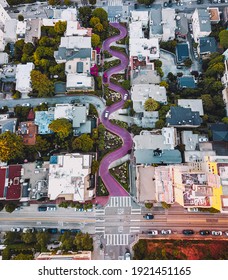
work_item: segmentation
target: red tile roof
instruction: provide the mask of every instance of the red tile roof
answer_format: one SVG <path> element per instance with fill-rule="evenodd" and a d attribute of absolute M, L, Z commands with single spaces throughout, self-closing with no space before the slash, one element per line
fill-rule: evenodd
<path fill-rule="evenodd" d="M 0 198 L 3 198 L 4 193 L 5 179 L 6 173 L 6 169 L 4 168 L 0 168 Z"/>
<path fill-rule="evenodd" d="M 21 185 L 20 181 L 21 177 L 21 172 L 22 166 L 20 165 L 13 165 L 9 166 L 9 180 L 6 197 L 7 200 L 16 200 L 20 199 L 21 195 Z"/>

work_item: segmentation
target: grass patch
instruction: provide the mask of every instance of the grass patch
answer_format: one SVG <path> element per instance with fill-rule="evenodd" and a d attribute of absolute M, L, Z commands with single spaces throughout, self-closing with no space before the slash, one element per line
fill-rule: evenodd
<path fill-rule="evenodd" d="M 115 179 L 120 183 L 127 192 L 130 192 L 129 183 L 129 161 L 128 161 L 124 163 L 123 164 L 111 169 L 110 168 L 110 172 Z"/>

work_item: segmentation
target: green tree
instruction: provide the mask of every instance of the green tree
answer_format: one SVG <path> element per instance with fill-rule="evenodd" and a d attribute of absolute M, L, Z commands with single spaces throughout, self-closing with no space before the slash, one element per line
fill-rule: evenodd
<path fill-rule="evenodd" d="M 50 81 L 46 75 L 41 73 L 39 70 L 32 70 L 31 73 L 31 77 L 32 87 L 35 92 L 37 92 L 37 96 L 40 97 L 52 97 L 54 93 L 54 85 L 52 81 Z"/>
<path fill-rule="evenodd" d="M 34 259 L 33 255 L 29 254 L 25 254 L 21 253 L 19 254 L 13 258 L 15 259 L 13 260 L 34 260 Z"/>
<path fill-rule="evenodd" d="M 227 49 L 228 47 L 228 30 L 223 30 L 219 33 L 219 37 L 220 43 L 224 49 Z"/>
<path fill-rule="evenodd" d="M 101 23 L 102 23 L 108 20 L 108 15 L 106 11 L 102 8 L 96 8 L 92 13 L 92 17 L 96 17 L 99 18 Z"/>
<path fill-rule="evenodd" d="M 165 125 L 165 121 L 161 119 L 159 119 L 155 124 L 155 128 L 158 129 L 162 129 Z"/>
<path fill-rule="evenodd" d="M 145 202 L 145 206 L 147 209 L 151 209 L 153 207 L 153 203 L 147 202 L 146 204 Z"/>
<path fill-rule="evenodd" d="M 7 162 L 15 159 L 19 159 L 23 158 L 24 152 L 24 146 L 23 141 L 21 137 L 15 134 L 8 131 L 3 133 L 0 136 L 0 160 L 3 162 Z"/>
<path fill-rule="evenodd" d="M 222 122 L 226 124 L 228 124 L 228 117 L 224 117 L 223 119 L 222 117 Z"/>
<path fill-rule="evenodd" d="M 70 6 L 72 3 L 70 0 L 64 0 L 64 5 Z"/>
<path fill-rule="evenodd" d="M 93 160 L 92 163 L 91 169 L 91 173 L 94 175 L 98 172 L 99 168 L 99 162 L 97 160 Z"/>
<path fill-rule="evenodd" d="M 165 209 L 169 209 L 171 206 L 171 204 L 167 204 L 166 202 L 161 202 L 162 207 Z"/>
<path fill-rule="evenodd" d="M 100 36 L 96 34 L 92 34 L 91 39 L 91 43 L 93 47 L 97 47 L 100 43 Z"/>
<path fill-rule="evenodd" d="M 25 43 L 24 40 L 21 39 L 21 40 L 16 41 L 14 47 L 14 54 L 15 60 L 20 61 L 21 61 L 21 60 L 23 53 L 23 48 Z"/>
<path fill-rule="evenodd" d="M 188 58 L 184 60 L 184 64 L 186 68 L 187 66 L 189 69 L 192 65 L 192 60 L 189 58 Z"/>
<path fill-rule="evenodd" d="M 45 250 L 47 245 L 50 240 L 50 235 L 46 232 L 39 232 L 36 234 L 36 238 L 37 244 L 39 244 L 41 248 L 41 250 Z"/>
<path fill-rule="evenodd" d="M 50 149 L 51 145 L 49 141 L 48 141 L 40 135 L 37 135 L 36 138 L 36 142 L 35 146 L 36 150 L 40 152 L 44 152 L 44 153 L 48 151 Z"/>
<path fill-rule="evenodd" d="M 100 24 L 100 19 L 97 17 L 92 17 L 89 22 L 90 25 L 93 29 L 99 22 Z"/>
<path fill-rule="evenodd" d="M 79 251 L 82 250 L 89 251 L 93 251 L 93 238 L 87 233 L 83 233 L 81 232 L 79 233 L 75 236 L 74 243 L 76 245 L 76 249 Z"/>
<path fill-rule="evenodd" d="M 128 80 L 124 80 L 121 84 L 124 89 L 129 90 L 131 86 L 130 83 L 130 81 Z"/>
<path fill-rule="evenodd" d="M 89 0 L 89 4 L 93 6 L 97 4 L 95 3 L 98 1 L 94 0 Z"/>
<path fill-rule="evenodd" d="M 100 33 L 104 31 L 104 28 L 102 24 L 100 23 L 99 23 L 95 25 L 94 30 L 96 32 Z"/>
<path fill-rule="evenodd" d="M 207 112 L 211 113 L 215 107 L 214 103 L 211 96 L 209 94 L 205 94 L 201 96 L 205 112 Z"/>
<path fill-rule="evenodd" d="M 4 241 L 4 245 L 8 245 L 13 244 L 19 240 L 20 240 L 20 237 L 18 233 L 14 232 L 6 232 L 5 237 L 4 235 L 5 240 Z"/>
<path fill-rule="evenodd" d="M 66 31 L 67 23 L 66 21 L 59 21 L 57 22 L 56 22 L 54 26 L 54 30 L 57 34 L 61 36 L 64 35 L 65 31 Z"/>
<path fill-rule="evenodd" d="M 11 213 L 15 210 L 16 206 L 14 203 L 9 203 L 5 205 L 5 208 L 6 212 Z"/>
<path fill-rule="evenodd" d="M 144 104 L 144 109 L 147 111 L 155 111 L 159 109 L 159 103 L 153 99 L 151 98 L 150 98 L 146 100 Z"/>
<path fill-rule="evenodd" d="M 24 43 L 23 50 L 23 54 L 25 54 L 29 56 L 33 55 L 33 54 L 35 50 L 35 48 L 33 44 L 29 42 L 25 44 Z"/>
<path fill-rule="evenodd" d="M 20 99 L 21 97 L 21 93 L 18 91 L 16 89 L 12 96 L 13 99 Z"/>
<path fill-rule="evenodd" d="M 22 233 L 21 235 L 21 239 L 24 243 L 28 244 L 33 243 L 36 241 L 35 234 L 30 232 L 25 232 L 27 233 Z"/>
<path fill-rule="evenodd" d="M 54 132 L 57 133 L 58 137 L 61 139 L 67 138 L 71 133 L 72 135 L 72 124 L 69 120 L 64 118 L 60 118 L 60 119 L 53 120 L 49 125 L 49 129 Z"/>
<path fill-rule="evenodd" d="M 62 243 L 60 248 L 65 251 L 68 251 L 73 249 L 74 242 L 73 244 L 74 239 L 73 238 L 70 234 L 70 232 L 64 232 L 60 238 L 60 240 Z"/>
<path fill-rule="evenodd" d="M 165 87 L 167 90 L 169 86 L 167 82 L 165 81 L 161 81 L 160 84 L 160 86 Z"/>
<path fill-rule="evenodd" d="M 147 244 L 146 240 L 140 239 L 133 247 L 134 255 L 134 259 L 137 260 L 143 260 L 145 257 L 147 253 Z"/>
<path fill-rule="evenodd" d="M 93 148 L 94 142 L 88 134 L 82 134 L 82 135 L 78 137 L 74 140 L 72 144 L 72 148 L 75 150 L 80 150 L 84 152 L 88 152 L 92 150 Z"/>
<path fill-rule="evenodd" d="M 24 21 L 24 16 L 21 14 L 19 14 L 18 17 L 18 21 Z"/>
<path fill-rule="evenodd" d="M 78 11 L 79 12 L 78 15 L 79 20 L 82 22 L 83 26 L 88 27 L 89 25 L 89 21 L 91 17 L 92 13 L 92 9 L 88 6 L 82 6 L 84 7 L 80 7 Z"/>

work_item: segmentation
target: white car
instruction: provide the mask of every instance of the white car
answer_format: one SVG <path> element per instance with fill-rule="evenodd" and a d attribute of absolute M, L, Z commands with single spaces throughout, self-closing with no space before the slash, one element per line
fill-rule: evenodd
<path fill-rule="evenodd" d="M 29 103 L 25 103 L 21 105 L 24 107 L 29 107 L 31 105 Z"/>
<path fill-rule="evenodd" d="M 161 230 L 161 234 L 163 235 L 167 235 L 172 233 L 172 231 L 170 230 Z"/>
<path fill-rule="evenodd" d="M 19 227 L 17 228 L 11 228 L 11 232 L 20 232 L 21 230 Z"/>
<path fill-rule="evenodd" d="M 127 260 L 131 260 L 131 257 L 129 252 L 126 252 L 124 257 L 126 261 Z"/>
<path fill-rule="evenodd" d="M 222 231 L 212 231 L 211 234 L 217 236 L 221 236 L 222 235 Z"/>
<path fill-rule="evenodd" d="M 228 235 L 228 231 L 225 231 L 224 233 L 227 237 Z"/>
<path fill-rule="evenodd" d="M 34 232 L 34 228 L 23 228 L 23 233 L 33 233 Z"/>
<path fill-rule="evenodd" d="M 124 98 L 122 99 L 127 100 L 128 96 L 128 94 L 124 94 Z"/>
<path fill-rule="evenodd" d="M 148 235 L 158 235 L 158 231 L 156 230 L 150 230 L 149 232 L 148 230 Z"/>
<path fill-rule="evenodd" d="M 56 206 L 48 206 L 47 209 L 47 211 L 56 211 Z"/>

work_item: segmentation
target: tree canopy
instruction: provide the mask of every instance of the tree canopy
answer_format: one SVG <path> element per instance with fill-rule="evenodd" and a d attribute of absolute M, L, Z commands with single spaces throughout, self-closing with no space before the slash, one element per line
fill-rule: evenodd
<path fill-rule="evenodd" d="M 54 26 L 54 30 L 58 35 L 62 36 L 66 30 L 67 24 L 67 22 L 65 21 L 60 21 L 56 22 Z"/>
<path fill-rule="evenodd" d="M 99 18 L 101 23 L 102 23 L 108 20 L 108 15 L 106 11 L 102 8 L 96 8 L 92 13 L 92 17 L 96 17 Z"/>
<path fill-rule="evenodd" d="M 88 134 L 82 134 L 82 135 L 76 138 L 75 139 L 72 144 L 72 148 L 75 150 L 79 150 L 84 152 L 88 152 L 92 150 L 93 148 L 94 142 Z"/>
<path fill-rule="evenodd" d="M 9 131 L 5 132 L 0 135 L 0 160 L 3 162 L 7 162 L 16 159 L 20 159 L 23 157 L 24 153 L 24 146 L 23 141 L 21 137 Z"/>
<path fill-rule="evenodd" d="M 146 100 L 144 105 L 144 109 L 147 111 L 155 111 L 159 109 L 159 103 L 153 99 L 151 98 L 150 98 Z"/>
<path fill-rule="evenodd" d="M 49 125 L 49 129 L 56 133 L 59 137 L 61 139 L 67 138 L 72 132 L 72 124 L 69 120 L 64 118 L 60 118 L 60 119 L 53 120 Z"/>
<path fill-rule="evenodd" d="M 32 87 L 35 92 L 37 92 L 37 96 L 40 97 L 52 97 L 54 93 L 54 85 L 52 81 L 50 81 L 46 75 L 41 73 L 39 70 L 32 70 L 31 73 L 31 77 Z"/>
<path fill-rule="evenodd" d="M 223 47 L 223 48 L 227 49 L 228 47 L 228 30 L 223 30 L 219 33 L 219 37 L 220 43 Z"/>
<path fill-rule="evenodd" d="M 100 43 L 100 36 L 96 34 L 92 34 L 91 41 L 93 47 L 97 47 Z"/>

